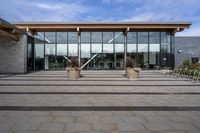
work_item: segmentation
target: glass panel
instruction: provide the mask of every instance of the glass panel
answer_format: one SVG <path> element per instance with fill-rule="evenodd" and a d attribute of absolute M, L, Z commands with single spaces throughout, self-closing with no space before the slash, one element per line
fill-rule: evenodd
<path fill-rule="evenodd" d="M 138 44 L 138 52 L 148 52 L 148 44 Z"/>
<path fill-rule="evenodd" d="M 148 32 L 138 32 L 138 44 L 148 44 Z"/>
<path fill-rule="evenodd" d="M 46 44 L 45 47 L 45 55 L 55 55 L 55 44 Z"/>
<path fill-rule="evenodd" d="M 68 46 L 69 50 L 68 53 L 69 51 L 68 56 L 78 56 L 78 45 L 76 44 L 69 44 Z"/>
<path fill-rule="evenodd" d="M 55 32 L 45 32 L 45 41 L 50 44 L 54 44 L 56 40 L 55 36 Z"/>
<path fill-rule="evenodd" d="M 128 32 L 127 37 L 127 43 L 130 44 L 136 44 L 137 42 L 137 38 L 136 40 L 137 34 L 136 32 Z"/>
<path fill-rule="evenodd" d="M 113 50 L 114 39 L 118 37 L 119 35 L 119 34 L 115 36 L 114 37 L 114 33 L 112 32 L 103 32 L 103 53 L 104 53 L 106 54 L 102 54 L 102 64 L 104 64 L 104 69 L 110 69 L 114 68 L 114 48 Z"/>
<path fill-rule="evenodd" d="M 169 35 L 165 32 L 161 32 L 161 52 L 164 53 L 170 53 L 170 35 Z"/>
<path fill-rule="evenodd" d="M 124 37 L 123 32 L 115 32 L 114 36 L 115 42 L 114 40 L 115 44 L 124 44 Z"/>
<path fill-rule="evenodd" d="M 67 41 L 68 37 L 67 39 L 68 33 L 66 32 L 57 32 L 57 59 L 56 57 L 57 62 L 56 60 L 57 65 L 57 69 L 64 69 L 66 67 L 67 61 L 64 56 L 67 56 L 67 52 L 68 48 Z"/>
<path fill-rule="evenodd" d="M 45 40 L 44 36 L 44 32 L 37 32 L 35 36 L 34 34 L 34 47 L 35 51 L 34 49 L 35 53 L 35 70 L 39 70 L 44 69 L 44 41 L 45 43 L 44 39 Z"/>
<path fill-rule="evenodd" d="M 92 44 L 92 53 L 101 53 L 102 51 L 102 44 Z"/>
<path fill-rule="evenodd" d="M 77 44 L 78 42 L 78 33 L 76 32 L 68 32 L 68 44 Z"/>
<path fill-rule="evenodd" d="M 90 43 L 90 32 L 81 32 L 81 43 Z"/>
<path fill-rule="evenodd" d="M 124 59 L 124 37 L 123 32 L 115 32 L 115 37 L 114 35 L 115 41 L 114 40 L 115 44 L 115 59 L 114 57 L 115 61 L 114 59 L 115 64 L 115 68 L 118 69 L 123 69 Z"/>
<path fill-rule="evenodd" d="M 32 55 L 33 55 L 32 51 L 33 49 L 33 45 L 30 43 L 26 44 L 28 45 L 28 49 L 27 62 L 27 68 L 29 72 L 29 70 L 33 70 L 33 68 L 32 68 L 34 61 L 33 63 L 34 60 Z"/>
<path fill-rule="evenodd" d="M 115 44 L 115 52 L 118 53 L 124 53 L 124 44 Z"/>
<path fill-rule="evenodd" d="M 44 69 L 44 44 L 35 44 L 35 69 L 37 70 Z"/>
<path fill-rule="evenodd" d="M 85 64 L 91 57 L 90 55 L 91 55 L 90 51 L 91 51 L 90 45 L 91 37 L 89 36 L 91 36 L 90 32 L 81 32 L 81 66 Z M 88 64 L 82 69 L 89 69 L 89 64 Z"/>
<path fill-rule="evenodd" d="M 55 69 L 56 67 L 55 52 L 56 54 L 55 49 L 55 43 L 56 37 L 55 39 L 56 35 L 55 32 L 45 32 L 45 69 Z"/>
<path fill-rule="evenodd" d="M 92 47 L 91 50 L 92 48 L 92 53 L 102 53 L 102 32 L 91 32 L 91 36 L 92 38 L 91 39 Z"/>
<path fill-rule="evenodd" d="M 60 55 L 66 55 L 67 57 L 67 44 L 57 44 L 57 53 L 58 57 Z"/>
<path fill-rule="evenodd" d="M 137 59 L 137 52 L 136 54 L 137 50 L 137 33 L 135 32 L 128 32 L 127 37 L 127 58 L 128 56 L 135 60 Z"/>
<path fill-rule="evenodd" d="M 78 39 L 77 41 L 78 37 L 78 33 L 76 32 L 68 32 L 68 56 L 78 56 L 78 41 L 77 43 Z"/>
<path fill-rule="evenodd" d="M 91 32 L 91 39 L 92 43 L 102 43 L 102 32 Z"/>
<path fill-rule="evenodd" d="M 81 44 L 81 58 L 90 58 L 90 44 Z"/>
<path fill-rule="evenodd" d="M 123 32 L 115 32 L 115 38 L 114 36 L 115 40 L 115 53 L 124 53 L 124 37 Z"/>
<path fill-rule="evenodd" d="M 170 35 L 169 34 L 165 32 L 161 32 L 161 63 L 162 67 L 167 66 L 169 66 L 169 62 L 170 52 Z"/>
<path fill-rule="evenodd" d="M 67 44 L 67 32 L 57 32 L 57 44 Z"/>
<path fill-rule="evenodd" d="M 148 32 L 138 32 L 138 63 L 140 67 L 147 69 L 148 67 Z"/>
<path fill-rule="evenodd" d="M 113 45 L 114 39 L 113 32 L 104 32 L 103 35 L 103 53 L 113 53 Z"/>
<path fill-rule="evenodd" d="M 129 53 L 136 52 L 136 48 L 137 44 L 127 44 L 127 53 Z"/>
<path fill-rule="evenodd" d="M 159 64 L 160 60 L 160 32 L 149 32 L 149 44 L 150 42 L 149 47 L 149 68 L 152 69 L 158 66 L 160 66 L 160 62 Z"/>

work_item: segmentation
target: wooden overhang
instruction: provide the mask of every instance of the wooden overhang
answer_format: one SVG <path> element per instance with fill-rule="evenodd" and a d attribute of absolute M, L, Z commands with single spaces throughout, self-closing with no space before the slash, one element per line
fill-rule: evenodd
<path fill-rule="evenodd" d="M 25 32 L 19 29 L 15 26 L 9 23 L 1 18 L 0 19 L 0 37 L 3 37 L 14 41 L 18 41 L 19 39 L 19 35 L 21 34 L 25 34 Z"/>
<path fill-rule="evenodd" d="M 119 22 L 91 23 L 68 23 L 62 22 L 64 23 L 56 22 L 37 22 L 23 22 L 21 23 L 14 23 L 16 27 L 17 27 L 22 30 L 27 30 L 27 29 L 33 32 L 46 32 L 73 31 L 77 31 L 77 29 L 80 31 L 122 31 L 126 32 L 128 28 L 129 31 L 162 31 L 169 32 L 173 34 L 176 32 L 181 31 L 182 31 L 187 28 L 189 28 L 192 23 L 190 22 Z"/>

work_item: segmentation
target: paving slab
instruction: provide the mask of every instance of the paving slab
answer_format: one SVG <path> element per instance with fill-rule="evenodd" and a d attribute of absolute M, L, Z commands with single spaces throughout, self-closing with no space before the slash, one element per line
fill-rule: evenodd
<path fill-rule="evenodd" d="M 124 77 L 125 70 L 102 70 L 98 71 L 90 70 L 83 70 L 81 73 L 82 77 L 77 80 L 70 80 L 66 78 L 66 71 L 41 71 L 24 74 L 9 75 L 5 74 L 0 74 L 0 110 L 0 133 L 42 133 L 46 132 L 51 133 L 121 133 L 200 133 L 200 110 L 194 110 L 200 108 L 200 83 L 189 79 L 181 78 L 176 78 L 172 76 L 163 75 L 157 70 L 144 70 L 140 71 L 140 78 L 137 80 L 131 80 Z M 33 106 L 37 107 L 39 106 L 46 110 L 30 110 Z M 143 107 L 139 110 L 132 110 L 128 107 L 133 107 L 132 109 Z M 90 107 L 87 111 L 79 107 L 85 107 Z M 64 107 L 63 110 L 57 111 L 58 107 Z M 17 111 L 15 107 L 19 107 L 23 110 Z M 66 107 L 73 107 L 69 112 Z M 50 111 L 45 107 L 53 107 Z M 98 107 L 102 107 L 100 111 L 96 110 Z M 108 111 L 105 107 L 111 108 Z M 123 110 L 118 111 L 119 107 Z M 181 108 L 185 110 L 177 110 Z M 170 108 L 172 110 L 166 110 Z M 152 109 L 147 111 L 146 109 Z M 160 109 L 159 111 L 154 109 Z"/>

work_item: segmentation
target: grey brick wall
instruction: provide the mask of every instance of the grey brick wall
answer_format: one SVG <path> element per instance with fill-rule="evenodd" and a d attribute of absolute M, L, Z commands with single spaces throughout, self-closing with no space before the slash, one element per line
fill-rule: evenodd
<path fill-rule="evenodd" d="M 11 41 L 4 38 L 0 37 L 0 73 L 23 73 L 27 72 L 27 37 L 26 35 L 21 35 L 20 38 L 21 39 L 17 42 Z"/>
<path fill-rule="evenodd" d="M 198 57 L 200 60 L 200 37 L 176 37 L 175 40 L 175 65 L 176 67 L 180 65 L 185 59 L 190 59 L 190 61 L 192 57 Z M 181 50 L 181 53 L 178 53 L 178 50 Z"/>

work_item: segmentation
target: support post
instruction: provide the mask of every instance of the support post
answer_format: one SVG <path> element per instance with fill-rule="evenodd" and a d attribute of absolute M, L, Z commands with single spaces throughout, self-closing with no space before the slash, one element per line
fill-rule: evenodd
<path fill-rule="evenodd" d="M 81 35 L 80 37 L 81 33 L 79 27 L 77 27 L 78 37 L 78 62 L 80 68 L 81 66 Z"/>
<path fill-rule="evenodd" d="M 124 34 L 124 70 L 126 68 L 126 64 L 127 56 L 127 34 Z"/>
<path fill-rule="evenodd" d="M 124 33 L 124 70 L 126 67 L 127 53 L 127 35 L 130 29 L 128 26 L 126 30 Z"/>

